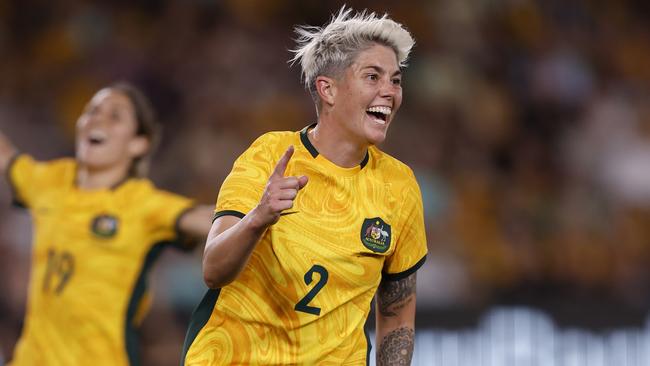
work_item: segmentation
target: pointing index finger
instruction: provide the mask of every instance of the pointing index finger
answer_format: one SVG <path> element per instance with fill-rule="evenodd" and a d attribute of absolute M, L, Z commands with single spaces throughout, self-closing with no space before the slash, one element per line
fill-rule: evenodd
<path fill-rule="evenodd" d="M 288 147 L 288 148 L 279 160 L 276 166 L 275 167 L 271 177 L 283 177 L 287 167 L 289 161 L 292 155 L 293 155 L 294 149 L 293 145 L 292 145 Z"/>

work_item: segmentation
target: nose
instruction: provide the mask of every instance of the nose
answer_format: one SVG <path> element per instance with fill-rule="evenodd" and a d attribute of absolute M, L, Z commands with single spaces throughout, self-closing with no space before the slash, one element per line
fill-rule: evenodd
<path fill-rule="evenodd" d="M 106 118 L 102 114 L 97 112 L 98 111 L 94 111 L 89 113 L 85 113 L 80 116 L 77 122 L 78 128 L 85 129 L 90 129 L 103 126 L 105 122 Z"/>
<path fill-rule="evenodd" d="M 398 91 L 394 84 L 393 85 L 392 80 L 388 79 L 388 80 L 384 79 L 380 85 L 379 93 L 381 97 L 391 100 L 395 97 Z"/>

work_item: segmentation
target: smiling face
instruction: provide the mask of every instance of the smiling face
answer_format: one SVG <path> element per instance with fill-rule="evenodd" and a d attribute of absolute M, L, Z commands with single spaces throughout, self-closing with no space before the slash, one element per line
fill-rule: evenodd
<path fill-rule="evenodd" d="M 77 122 L 76 157 L 78 162 L 92 171 L 116 168 L 129 168 L 135 158 L 141 156 L 148 151 L 148 141 L 146 137 L 137 135 L 137 123 L 135 110 L 132 101 L 123 93 L 115 89 L 107 88 L 99 91 L 87 105 L 83 113 L 79 118 Z"/>
<path fill-rule="evenodd" d="M 385 141 L 387 131 L 402 102 L 401 73 L 398 64 L 396 54 L 392 48 L 379 44 L 375 44 L 369 48 L 360 52 L 353 63 L 335 83 L 335 91 L 333 95 L 332 114 L 339 123 L 339 128 L 345 129 L 349 136 L 358 143 L 366 145 L 374 145 Z"/>

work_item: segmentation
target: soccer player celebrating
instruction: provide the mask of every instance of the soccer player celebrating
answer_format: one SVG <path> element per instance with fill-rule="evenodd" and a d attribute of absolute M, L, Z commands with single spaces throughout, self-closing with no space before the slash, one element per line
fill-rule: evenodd
<path fill-rule="evenodd" d="M 77 122 L 76 159 L 63 159 L 47 162 L 38 162 L 28 155 L 17 153 L 6 137 L 0 134 L 0 173 L 6 173 L 14 194 L 14 202 L 29 209 L 34 223 L 34 239 L 27 311 L 22 334 L 14 351 L 13 366 L 32 365 L 139 365 L 136 330 L 149 305 L 146 275 L 163 248 L 171 245 L 188 248 L 205 238 L 210 228 L 211 207 L 196 205 L 189 199 L 156 189 L 148 179 L 142 177 L 158 131 L 149 102 L 139 90 L 129 84 L 119 83 L 96 92 Z"/>
<path fill-rule="evenodd" d="M 261 365 L 300 364 L 360 365 L 368 362 L 370 343 L 363 331 L 373 297 L 377 293 L 377 360 L 379 365 L 408 364 L 413 356 L 416 271 L 424 262 L 427 250 L 421 196 L 415 177 L 408 167 L 374 146 L 383 141 L 402 100 L 401 72 L 414 41 L 404 27 L 385 16 L 362 13 L 351 16 L 351 10 L 343 8 L 324 28 L 298 27 L 299 38 L 294 60 L 300 62 L 305 82 L 317 106 L 318 122 L 297 132 L 271 132 L 260 137 L 237 159 L 218 196 L 215 217 L 206 245 L 203 261 L 204 279 L 210 288 L 194 314 L 185 342 L 183 358 L 185 365 L 257 364 Z"/>

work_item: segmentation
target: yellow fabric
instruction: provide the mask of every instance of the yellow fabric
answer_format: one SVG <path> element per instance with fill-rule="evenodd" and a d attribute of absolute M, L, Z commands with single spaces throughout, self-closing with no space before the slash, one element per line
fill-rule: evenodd
<path fill-rule="evenodd" d="M 286 176 L 308 175 L 309 181 L 294 202 L 294 207 L 264 234 L 243 271 L 234 282 L 221 289 L 209 319 L 191 343 L 185 359 L 185 365 L 219 365 L 236 364 L 277 365 L 281 364 L 328 365 L 366 365 L 368 346 L 363 327 L 369 313 L 371 301 L 382 278 L 382 272 L 393 274 L 415 269 L 427 253 L 420 191 L 411 170 L 404 164 L 373 147 L 369 149 L 368 165 L 347 169 L 336 166 L 321 155 L 313 156 L 301 140 L 300 132 L 272 132 L 262 136 L 237 159 L 231 172 L 221 187 L 216 206 L 216 214 L 225 211 L 235 211 L 246 214 L 258 203 L 272 169 L 290 144 L 296 148 L 287 168 Z M 364 221 L 379 217 L 391 230 L 390 247 L 383 253 L 373 251 L 362 243 Z M 305 305 L 321 311 L 318 315 L 295 308 L 310 292 L 313 296 Z M 327 272 L 327 282 L 323 285 L 323 271 Z"/>
<path fill-rule="evenodd" d="M 146 179 L 129 179 L 115 188 L 89 191 L 77 189 L 74 183 L 76 167 L 74 160 L 66 159 L 43 163 L 35 162 L 30 156 L 22 155 L 11 165 L 10 180 L 17 200 L 28 208 L 33 218 L 34 232 L 29 298 L 23 331 L 15 350 L 12 366 L 55 365 L 73 366 L 78 365 L 129 365 L 126 346 L 127 310 L 148 255 L 156 243 L 178 239 L 174 225 L 180 214 L 191 205 L 191 200 L 158 190 Z M 133 314 L 146 303 L 133 301 Z"/>

